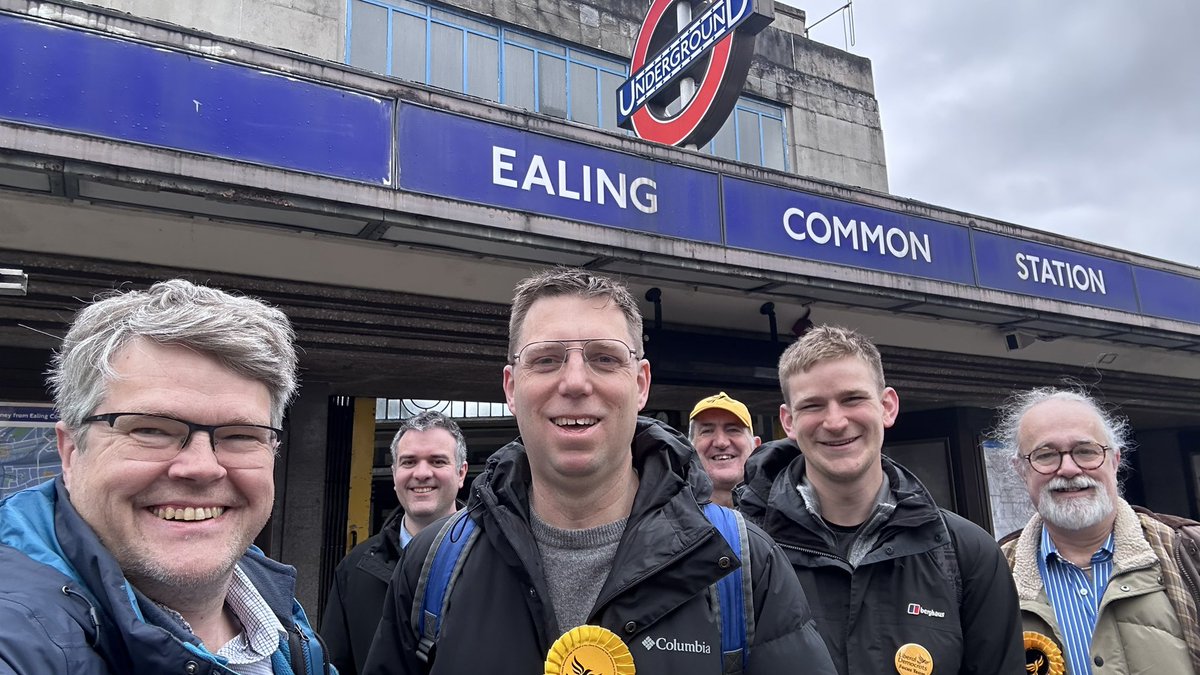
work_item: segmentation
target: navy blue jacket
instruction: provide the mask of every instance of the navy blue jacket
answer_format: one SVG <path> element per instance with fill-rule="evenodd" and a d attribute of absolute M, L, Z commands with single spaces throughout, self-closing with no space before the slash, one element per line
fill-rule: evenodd
<path fill-rule="evenodd" d="M 151 601 L 138 602 L 139 592 L 125 579 L 119 565 L 72 506 L 61 477 L 0 500 L 0 634 L 0 674 L 125 675 L 143 673 L 194 675 L 230 672 L 217 657 L 206 650 L 195 637 L 167 619 Z M 271 659 L 276 675 L 319 675 L 325 667 L 323 650 L 294 594 L 295 568 L 270 560 L 253 546 L 238 563 L 289 632 Z"/>

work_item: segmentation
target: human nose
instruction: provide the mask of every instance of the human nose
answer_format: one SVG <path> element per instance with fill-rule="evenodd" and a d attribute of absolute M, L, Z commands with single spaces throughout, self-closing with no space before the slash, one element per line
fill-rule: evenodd
<path fill-rule="evenodd" d="M 559 372 L 560 376 L 559 387 L 561 393 L 568 394 L 579 394 L 591 392 L 591 371 L 584 358 L 582 349 L 568 349 L 566 355 L 565 360 Z M 578 352 L 578 358 L 573 357 Z"/>
<path fill-rule="evenodd" d="M 180 450 L 171 463 L 169 475 L 174 478 L 202 481 L 218 480 L 226 474 L 226 470 L 218 458 L 211 432 L 203 430 L 195 430 L 188 436 Z"/>
<path fill-rule="evenodd" d="M 1083 473 L 1083 469 L 1079 467 L 1075 460 L 1072 452 L 1059 452 L 1059 466 L 1056 473 L 1068 476 L 1075 476 Z"/>
<path fill-rule="evenodd" d="M 423 479 L 431 477 L 433 474 L 432 466 L 427 462 L 422 461 L 417 463 L 414 469 L 414 477 L 417 479 Z"/>
<path fill-rule="evenodd" d="M 826 409 L 822 422 L 823 426 L 827 429 L 834 430 L 840 429 L 845 427 L 847 423 L 847 419 L 840 405 L 831 402 Z"/>

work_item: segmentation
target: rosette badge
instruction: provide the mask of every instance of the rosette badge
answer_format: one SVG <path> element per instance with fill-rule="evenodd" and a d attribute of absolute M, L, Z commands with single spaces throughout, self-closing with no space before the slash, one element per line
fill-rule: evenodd
<path fill-rule="evenodd" d="M 1032 675 L 1064 675 L 1065 669 L 1065 660 L 1061 650 L 1052 639 L 1045 635 L 1034 631 L 1025 631 L 1024 636 L 1024 644 L 1026 659 L 1026 672 Z"/>
<path fill-rule="evenodd" d="M 628 648 L 617 635 L 602 627 L 586 625 L 574 628 L 563 635 L 552 645 L 547 655 L 544 670 L 545 675 L 634 675 L 635 669 L 632 656 Z"/>

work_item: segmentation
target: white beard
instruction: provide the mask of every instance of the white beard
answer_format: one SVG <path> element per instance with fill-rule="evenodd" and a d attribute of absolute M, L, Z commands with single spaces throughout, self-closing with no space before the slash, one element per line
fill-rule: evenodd
<path fill-rule="evenodd" d="M 1071 479 L 1059 478 L 1052 479 L 1042 488 L 1037 509 L 1044 520 L 1064 530 L 1082 530 L 1099 524 L 1114 511 L 1114 503 L 1101 483 L 1089 477 L 1081 475 Z M 1085 488 L 1094 487 L 1094 494 L 1086 498 L 1076 497 L 1057 500 L 1054 490 L 1068 488 Z"/>

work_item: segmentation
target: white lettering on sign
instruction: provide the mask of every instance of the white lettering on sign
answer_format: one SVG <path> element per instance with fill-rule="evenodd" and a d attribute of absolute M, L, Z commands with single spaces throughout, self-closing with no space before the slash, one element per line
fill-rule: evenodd
<path fill-rule="evenodd" d="M 543 155 L 533 154 L 526 165 L 518 166 L 520 159 L 516 150 L 499 146 L 492 146 L 492 182 L 496 185 L 532 192 L 538 189 L 553 197 L 603 205 L 609 203 L 626 210 L 630 204 L 642 213 L 653 214 L 658 210 L 655 180 L 647 177 L 628 178 L 624 172 L 613 175 L 601 168 L 583 164 L 573 168 L 566 160 L 555 160 L 553 175 Z"/>
<path fill-rule="evenodd" d="M 786 210 L 783 216 L 783 228 L 790 238 L 799 241 L 808 241 L 820 245 L 832 245 L 839 248 L 848 247 L 857 251 L 870 252 L 932 263 L 932 251 L 929 235 L 893 227 L 885 229 L 882 225 L 872 225 L 852 219 L 843 222 L 838 216 L 829 217 L 822 213 L 814 211 L 806 214 L 803 210 L 794 207 Z"/>
<path fill-rule="evenodd" d="M 1025 253 L 1017 253 L 1015 259 L 1018 269 L 1017 275 L 1019 279 L 1105 295 L 1106 289 L 1103 270 L 1093 268 Z"/>

